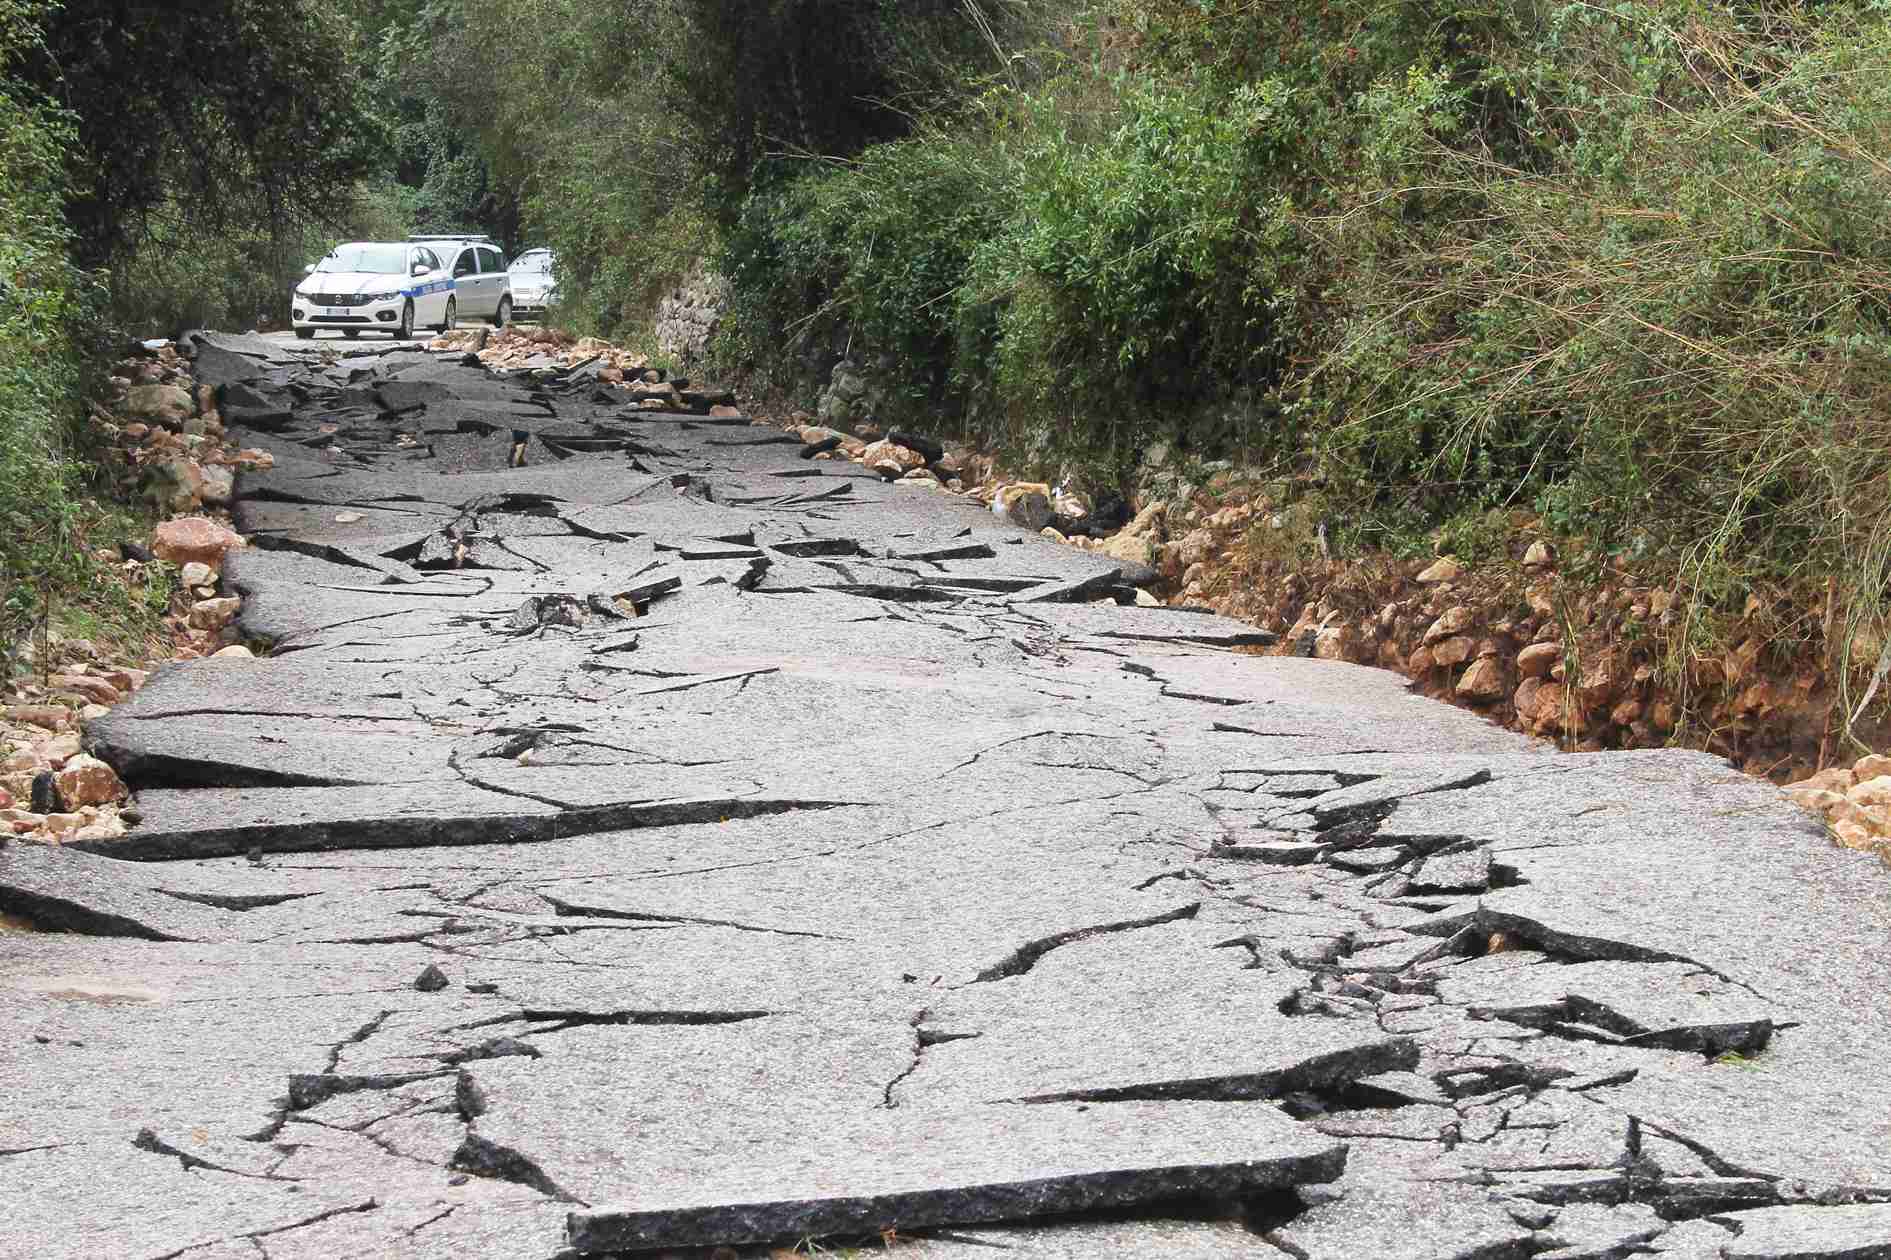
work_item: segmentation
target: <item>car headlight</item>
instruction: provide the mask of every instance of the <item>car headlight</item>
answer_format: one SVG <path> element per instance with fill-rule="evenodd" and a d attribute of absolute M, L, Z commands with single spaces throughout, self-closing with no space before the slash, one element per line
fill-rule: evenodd
<path fill-rule="evenodd" d="M 395 300 L 402 295 L 398 292 L 385 292 L 365 295 L 364 300 L 368 302 L 386 302 Z"/>

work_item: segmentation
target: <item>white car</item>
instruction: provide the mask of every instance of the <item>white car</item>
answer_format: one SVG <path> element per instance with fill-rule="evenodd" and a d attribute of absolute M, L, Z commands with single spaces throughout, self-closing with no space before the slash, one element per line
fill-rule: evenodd
<path fill-rule="evenodd" d="M 542 317 L 559 298 L 554 270 L 556 257 L 551 250 L 539 248 L 525 251 L 514 260 L 509 268 L 515 314 L 519 317 Z"/>
<path fill-rule="evenodd" d="M 484 238 L 432 237 L 401 242 L 352 242 L 338 246 L 312 267 L 292 295 L 291 312 L 295 336 L 306 340 L 323 328 L 338 329 L 351 339 L 365 330 L 384 331 L 399 339 L 411 338 L 419 327 L 450 331 L 462 315 L 485 318 L 502 327 L 511 317 L 512 298 L 503 256 L 494 244 Z"/>
<path fill-rule="evenodd" d="M 399 338 L 412 337 L 416 326 L 449 324 L 456 312 L 452 278 L 439 255 L 427 247 L 410 243 L 352 242 L 337 246 L 310 268 L 292 295 L 292 324 L 297 337 L 308 340 L 321 328 L 335 328 L 352 338 L 367 330 L 388 332 Z"/>

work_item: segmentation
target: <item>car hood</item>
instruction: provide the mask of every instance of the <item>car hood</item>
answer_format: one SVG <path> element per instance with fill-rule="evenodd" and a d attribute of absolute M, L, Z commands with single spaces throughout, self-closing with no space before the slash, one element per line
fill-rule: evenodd
<path fill-rule="evenodd" d="M 297 292 L 308 293 L 356 294 L 363 292 L 387 292 L 405 289 L 410 281 L 398 273 L 318 273 L 307 276 L 297 287 Z"/>

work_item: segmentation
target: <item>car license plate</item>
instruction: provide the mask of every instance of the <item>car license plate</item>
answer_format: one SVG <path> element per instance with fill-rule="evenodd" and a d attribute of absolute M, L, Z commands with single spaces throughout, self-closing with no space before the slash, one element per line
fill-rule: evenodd
<path fill-rule="evenodd" d="M 320 312 L 323 316 L 332 317 L 344 317 L 349 316 L 352 312 L 352 308 L 322 308 Z"/>

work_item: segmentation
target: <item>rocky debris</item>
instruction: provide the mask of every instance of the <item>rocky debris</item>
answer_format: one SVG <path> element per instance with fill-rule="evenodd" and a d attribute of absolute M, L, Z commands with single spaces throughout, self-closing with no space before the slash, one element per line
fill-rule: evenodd
<path fill-rule="evenodd" d="M 82 753 L 81 723 L 101 715 L 146 684 L 147 672 L 104 659 L 91 641 L 54 638 L 44 647 L 46 673 L 15 681 L 0 697 L 0 775 L 0 834 L 46 839 L 104 839 L 124 833 L 118 810 L 127 792 L 110 766 Z M 31 642 L 23 647 L 27 663 L 41 665 L 40 646 Z"/>
<path fill-rule="evenodd" d="M 1850 769 L 1839 767 L 1823 770 L 1784 789 L 1788 799 L 1823 820 L 1835 842 L 1847 849 L 1873 855 L 1891 867 L 1891 756 L 1872 754 L 1858 759 Z"/>
<path fill-rule="evenodd" d="M 189 625 L 195 629 L 214 632 L 222 629 L 231 623 L 241 608 L 241 599 L 234 597 L 199 599 L 191 607 L 188 618 Z"/>
<path fill-rule="evenodd" d="M 131 387 L 124 392 L 124 405 L 129 415 L 147 423 L 180 429 L 187 420 L 196 415 L 196 402 L 190 390 L 176 385 L 156 384 L 145 384 Z"/>
<path fill-rule="evenodd" d="M 126 795 L 126 789 L 110 766 L 90 756 L 80 755 L 68 759 L 55 776 L 58 798 L 66 811 L 75 812 L 87 807 L 120 802 Z"/>
<path fill-rule="evenodd" d="M 227 552 L 244 544 L 241 536 L 226 526 L 204 517 L 184 517 L 161 522 L 154 535 L 151 550 L 158 558 L 179 566 L 196 562 L 213 571 L 220 569 Z"/>
<path fill-rule="evenodd" d="M 870 443 L 862 453 L 861 462 L 889 480 L 896 480 L 912 472 L 924 470 L 926 463 L 925 456 L 889 438 Z"/>
<path fill-rule="evenodd" d="M 990 500 L 992 512 L 1000 518 L 1021 528 L 1034 531 L 1046 528 L 1052 516 L 1048 486 L 1041 484 L 1017 483 L 998 487 L 993 493 Z"/>

